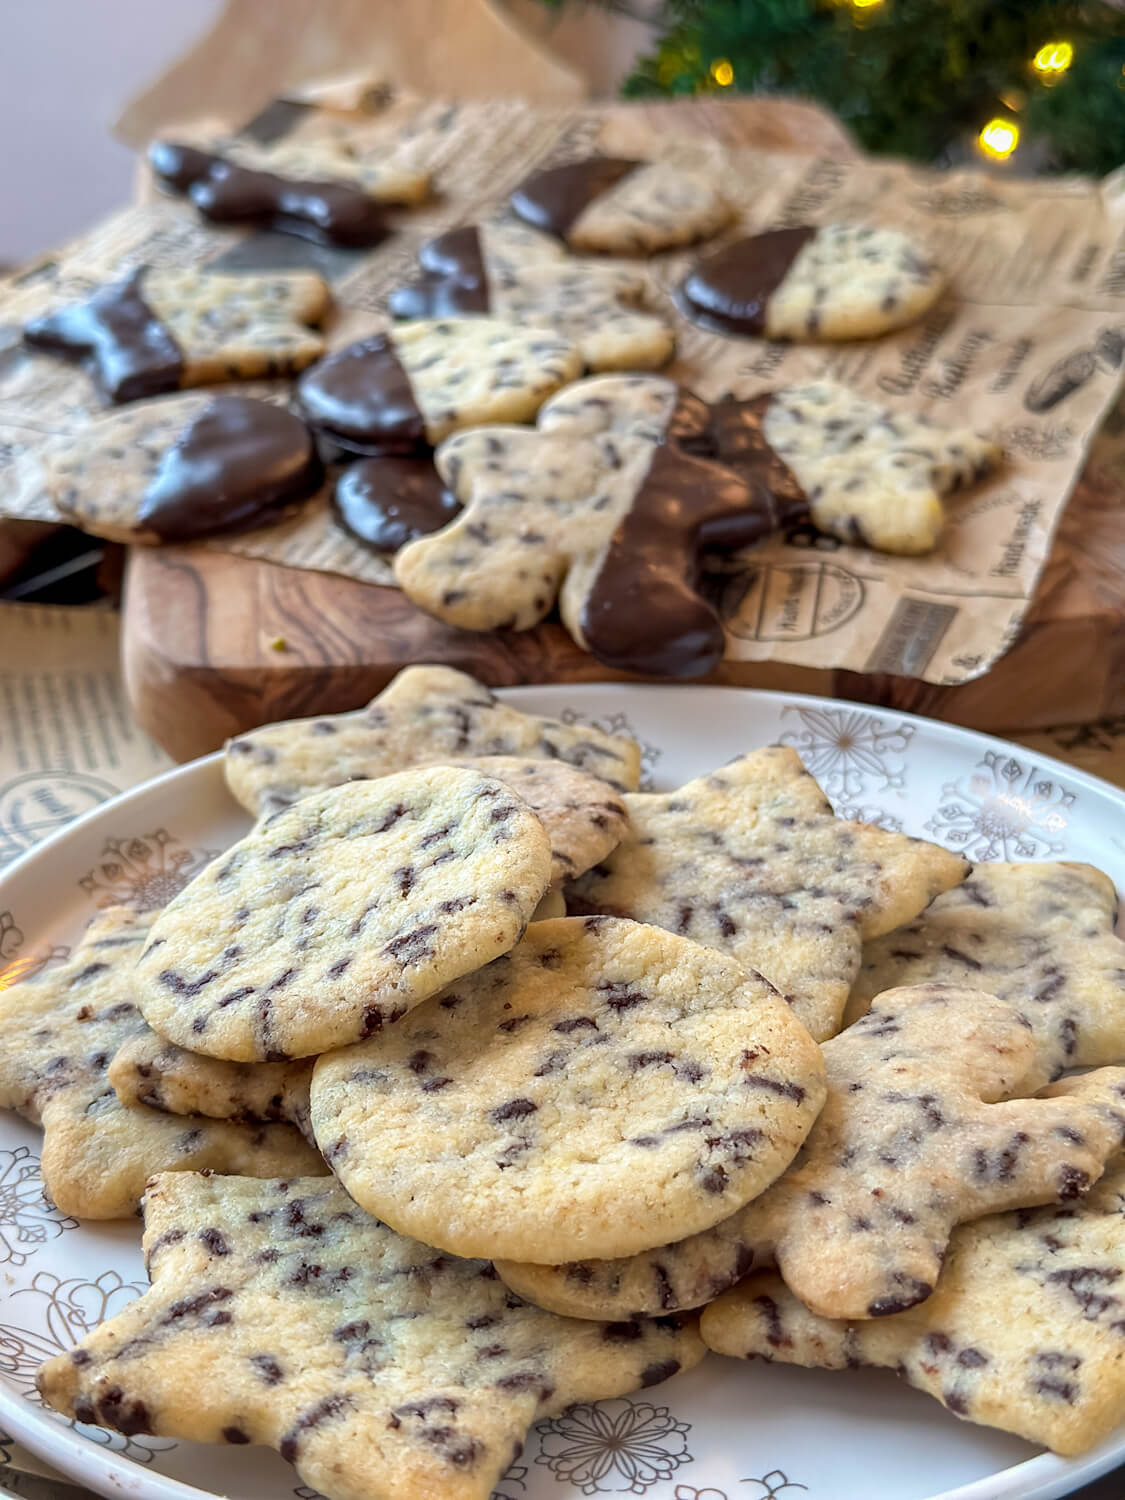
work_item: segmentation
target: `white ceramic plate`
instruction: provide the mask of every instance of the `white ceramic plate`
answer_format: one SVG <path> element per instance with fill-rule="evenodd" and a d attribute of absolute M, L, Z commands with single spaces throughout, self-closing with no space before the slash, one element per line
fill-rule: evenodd
<path fill-rule="evenodd" d="M 582 1408 L 540 1424 L 495 1493 L 504 1500 L 571 1500 L 578 1496 L 624 1494 L 666 1500 L 1053 1500 L 1125 1461 L 1125 1430 L 1082 1460 L 1065 1462 L 998 1433 L 964 1423 L 887 1373 L 832 1374 L 710 1357 L 702 1367 L 638 1397 Z M 501 695 L 520 707 L 632 733 L 643 743 L 646 783 L 663 790 L 721 764 L 741 751 L 780 740 L 795 746 L 841 812 L 945 843 L 978 860 L 1074 858 L 1101 866 L 1125 890 L 1125 794 L 1074 770 L 990 738 L 915 718 L 824 700 L 718 688 L 578 685 L 515 689 Z M 316 1500 L 279 1456 L 258 1448 L 210 1448 L 142 1436 L 130 1439 L 67 1423 L 36 1404 L 34 1368 L 136 1295 L 145 1286 L 137 1225 L 80 1225 L 43 1206 L 38 1169 L 39 1133 L 11 1115 L 0 1115 L 0 1424 L 46 1461 L 104 1495 L 173 1500 L 220 1494 L 236 1500 Z M 44 966 L 65 953 L 97 905 L 122 900 L 147 906 L 163 905 L 211 856 L 245 832 L 250 821 L 225 790 L 218 756 L 173 771 L 94 810 L 16 863 L 0 883 L 0 959 Z"/>

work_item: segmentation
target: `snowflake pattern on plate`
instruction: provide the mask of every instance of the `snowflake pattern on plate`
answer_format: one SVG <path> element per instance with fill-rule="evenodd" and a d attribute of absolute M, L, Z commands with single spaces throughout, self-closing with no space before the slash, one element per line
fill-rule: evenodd
<path fill-rule="evenodd" d="M 839 804 L 853 802 L 866 795 L 891 791 L 902 793 L 906 779 L 905 756 L 916 727 L 905 723 L 889 726 L 882 717 L 856 709 L 819 708 L 791 705 L 782 710 L 783 718 L 795 713 L 804 727 L 780 734 L 779 742 L 795 748 L 838 812 L 844 815 Z"/>
<path fill-rule="evenodd" d="M 758 1487 L 752 1492 L 746 1492 L 752 1496 L 752 1500 L 770 1500 L 788 1491 L 807 1491 L 807 1486 L 788 1479 L 784 1472 L 775 1468 L 759 1478 L 746 1478 L 740 1483 L 749 1484 Z"/>
<path fill-rule="evenodd" d="M 1065 852 L 1070 816 L 1078 795 L 1005 752 L 987 751 L 970 775 L 943 786 L 941 803 L 923 827 L 940 841 L 977 861 L 1054 858 Z"/>
<path fill-rule="evenodd" d="M 642 739 L 624 713 L 615 713 L 596 717 L 568 707 L 559 714 L 560 721 L 566 725 L 585 724 L 609 735 L 629 737 L 637 741 L 641 750 L 641 773 L 639 787 L 640 791 L 650 791 L 653 787 L 653 771 L 663 752 L 660 748 Z"/>
<path fill-rule="evenodd" d="M 686 1484 L 678 1484 L 674 1491 L 674 1500 L 728 1500 L 726 1492 L 714 1487 L 697 1488 Z"/>
<path fill-rule="evenodd" d="M 694 1460 L 685 1443 L 691 1424 L 677 1420 L 666 1407 L 625 1399 L 574 1406 L 560 1416 L 538 1424 L 542 1447 L 534 1462 L 546 1466 L 558 1481 L 572 1484 L 585 1495 L 601 1493 L 642 1494 L 656 1483 L 669 1480 L 677 1468 Z"/>
<path fill-rule="evenodd" d="M 890 832 L 902 833 L 904 831 L 902 819 L 890 814 L 882 807 L 876 804 L 843 804 L 834 806 L 834 810 L 839 817 L 844 819 L 877 825 Z"/>
<path fill-rule="evenodd" d="M 0 1375 L 14 1383 L 29 1402 L 43 1405 L 35 1386 L 35 1371 L 43 1361 L 67 1350 L 102 1322 L 116 1314 L 147 1289 L 147 1283 L 125 1282 L 116 1270 L 107 1270 L 91 1281 L 78 1277 L 63 1280 L 49 1272 L 38 1272 L 28 1284 L 7 1296 L 3 1310 L 5 1316 L 38 1317 L 37 1328 L 0 1321 Z M 125 1437 L 119 1433 L 77 1423 L 52 1413 L 52 1417 L 95 1443 L 118 1450 L 139 1463 L 151 1463 L 155 1454 L 176 1446 L 174 1442 L 151 1436 Z"/>
<path fill-rule="evenodd" d="M 79 1227 L 76 1219 L 61 1214 L 45 1195 L 39 1168 L 39 1159 L 25 1146 L 0 1152 L 0 1265 L 23 1267 L 38 1248 L 67 1230 Z"/>
<path fill-rule="evenodd" d="M 527 1466 L 513 1463 L 498 1482 L 498 1486 L 492 1493 L 490 1500 L 517 1500 L 526 1490 L 526 1479 L 529 1471 Z"/>
<path fill-rule="evenodd" d="M 161 828 L 150 834 L 122 839 L 107 839 L 100 863 L 79 880 L 78 885 L 101 908 L 122 904 L 140 911 L 151 911 L 164 907 L 215 857 L 218 851 L 188 849 L 173 835 Z"/>

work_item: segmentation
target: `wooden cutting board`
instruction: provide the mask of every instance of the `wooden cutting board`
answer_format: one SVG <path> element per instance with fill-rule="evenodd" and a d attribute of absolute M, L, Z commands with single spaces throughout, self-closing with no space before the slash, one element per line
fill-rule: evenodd
<path fill-rule="evenodd" d="M 423 614 L 397 590 L 194 547 L 133 548 L 126 579 L 122 641 L 126 682 L 136 719 L 170 754 L 181 761 L 216 749 L 230 735 L 275 719 L 345 710 L 366 702 L 402 667 L 414 662 L 438 661 L 467 670 L 493 686 L 532 682 L 623 679 L 577 649 L 561 626 L 550 622 L 528 632 L 469 633 L 450 628 Z M 813 670 L 779 664 L 727 663 L 706 681 L 836 696 L 920 713 L 996 733 L 1091 721 L 1125 711 L 1125 493 L 1107 473 L 1088 468 L 1066 513 L 1022 635 L 1010 652 L 986 676 L 957 687 L 934 686 L 908 678 Z"/>

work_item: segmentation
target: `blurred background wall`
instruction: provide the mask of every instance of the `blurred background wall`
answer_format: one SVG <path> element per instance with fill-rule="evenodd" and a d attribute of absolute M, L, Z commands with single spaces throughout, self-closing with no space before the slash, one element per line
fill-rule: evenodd
<path fill-rule="evenodd" d="M 126 200 L 132 188 L 133 154 L 110 138 L 109 126 L 128 97 L 209 26 L 221 7 L 221 0 L 2 0 L 0 7 L 0 140 L 0 264 L 14 264 L 84 229 L 96 217 Z"/>

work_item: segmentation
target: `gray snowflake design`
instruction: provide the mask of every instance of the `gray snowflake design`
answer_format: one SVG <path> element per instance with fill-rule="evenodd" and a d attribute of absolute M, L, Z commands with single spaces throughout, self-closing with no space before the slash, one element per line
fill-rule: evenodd
<path fill-rule="evenodd" d="M 839 818 L 878 826 L 889 832 L 904 833 L 903 820 L 890 814 L 881 806 L 874 804 L 836 804 L 834 810 Z"/>
<path fill-rule="evenodd" d="M 777 1469 L 769 1471 L 760 1478 L 748 1478 L 740 1481 L 757 1487 L 752 1493 L 753 1500 L 773 1500 L 777 1496 L 789 1491 L 807 1491 L 807 1486 L 788 1479 L 783 1471 Z"/>
<path fill-rule="evenodd" d="M 77 1220 L 62 1214 L 45 1196 L 37 1158 L 26 1146 L 0 1152 L 0 1264 L 18 1268 L 24 1266 L 37 1250 L 66 1231 L 78 1227 Z"/>
<path fill-rule="evenodd" d="M 90 1281 L 79 1277 L 63 1279 L 49 1272 L 38 1272 L 29 1284 L 6 1296 L 3 1315 L 34 1320 L 36 1327 L 0 1321 L 0 1376 L 9 1379 L 29 1402 L 43 1405 L 34 1383 L 38 1365 L 72 1347 L 84 1336 L 147 1290 L 147 1283 L 126 1283 L 116 1270 L 106 1270 Z M 149 1435 L 128 1437 L 101 1428 L 80 1424 L 51 1413 L 52 1419 L 75 1430 L 86 1439 L 119 1452 L 140 1463 L 152 1463 L 155 1454 L 177 1446 L 174 1442 Z"/>
<path fill-rule="evenodd" d="M 102 908 L 122 903 L 139 911 L 152 911 L 166 906 L 216 855 L 218 851 L 189 849 L 165 829 L 158 829 L 148 835 L 107 839 L 100 863 L 79 880 L 79 886 Z"/>
<path fill-rule="evenodd" d="M 497 1489 L 493 1491 L 490 1500 L 518 1500 L 526 1490 L 526 1481 L 529 1470 L 527 1466 L 513 1463 L 499 1481 Z"/>
<path fill-rule="evenodd" d="M 782 716 L 797 715 L 803 728 L 790 730 L 779 736 L 779 742 L 797 750 L 805 765 L 842 816 L 853 816 L 839 804 L 853 804 L 866 795 L 892 791 L 901 793 L 906 783 L 905 757 L 916 729 L 909 723 L 889 724 L 878 715 L 854 708 L 827 708 L 790 705 L 782 710 Z M 885 816 L 871 820 L 889 826 Z"/>
<path fill-rule="evenodd" d="M 1065 853 L 1071 813 L 1078 794 L 1040 773 L 1039 769 L 1003 752 L 988 751 L 970 774 L 943 786 L 941 803 L 924 826 L 926 832 L 975 861 L 1003 861 L 1052 858 Z"/>
<path fill-rule="evenodd" d="M 559 1482 L 571 1484 L 585 1495 L 612 1493 L 641 1495 L 658 1483 L 670 1480 L 677 1467 L 694 1461 L 685 1441 L 691 1424 L 676 1419 L 667 1408 L 647 1402 L 621 1399 L 594 1404 L 578 1404 L 559 1416 L 537 1424 L 542 1447 L 534 1462 L 547 1467 Z"/>
<path fill-rule="evenodd" d="M 609 735 L 629 737 L 638 742 L 641 752 L 641 773 L 639 787 L 641 791 L 651 791 L 653 787 L 653 771 L 663 752 L 660 748 L 642 739 L 635 730 L 625 714 L 616 713 L 595 717 L 580 711 L 567 708 L 559 714 L 560 721 L 568 726 L 587 725 Z"/>

